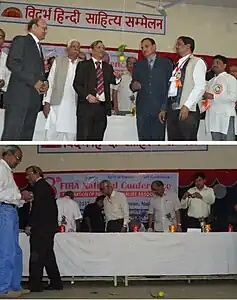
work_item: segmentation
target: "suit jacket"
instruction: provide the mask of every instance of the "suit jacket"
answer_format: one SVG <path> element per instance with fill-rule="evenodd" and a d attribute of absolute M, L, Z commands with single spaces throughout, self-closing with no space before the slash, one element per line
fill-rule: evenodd
<path fill-rule="evenodd" d="M 42 102 L 43 96 L 38 93 L 34 87 L 34 86 L 38 80 L 44 81 L 46 79 L 45 75 L 43 55 L 41 56 L 35 41 L 32 36 L 29 34 L 25 36 L 16 36 L 13 40 L 10 47 L 8 56 L 6 64 L 11 72 L 9 83 L 5 96 L 4 101 L 5 104 L 11 104 L 27 108 L 29 105 L 38 107 L 39 110 Z"/>
<path fill-rule="evenodd" d="M 29 223 L 28 225 L 32 227 L 32 232 L 36 231 L 40 231 L 44 233 L 54 233 L 58 231 L 58 210 L 56 202 L 55 194 L 53 188 L 43 179 L 39 179 L 35 184 L 33 188 L 33 193 L 34 199 L 32 203 L 32 207 L 29 219 Z"/>
<path fill-rule="evenodd" d="M 78 95 L 77 115 L 80 115 L 80 105 L 87 105 L 89 110 L 91 105 L 86 98 L 90 94 L 96 96 L 97 80 L 96 75 L 96 71 L 94 63 L 92 59 L 80 62 L 77 67 L 75 76 L 73 86 L 75 90 Z M 102 67 L 104 78 L 104 83 L 105 103 L 104 103 L 107 115 L 111 115 L 111 111 L 112 105 L 111 106 L 110 85 L 112 84 L 116 84 L 116 79 L 114 75 L 114 71 L 112 66 L 106 62 L 102 62 Z"/>
<path fill-rule="evenodd" d="M 26 202 L 22 207 L 18 208 L 19 225 L 19 229 L 24 230 L 27 225 L 28 225 L 29 221 L 30 212 L 31 208 L 31 204 L 30 202 Z M 22 191 L 26 190 L 32 192 L 33 190 L 33 188 L 30 184 L 28 185 L 22 189 L 20 190 Z"/>
<path fill-rule="evenodd" d="M 157 56 L 154 63 L 152 70 L 149 69 L 148 63 L 147 59 L 143 59 L 137 62 L 134 67 L 132 77 L 132 82 L 130 86 L 133 92 L 132 86 L 131 86 L 134 81 L 139 81 L 142 87 L 142 89 L 138 91 L 136 102 L 136 110 L 137 114 L 146 115 L 152 115 L 150 114 L 158 115 L 162 108 L 167 105 L 168 98 L 169 82 L 172 75 L 173 65 L 171 61 L 167 58 Z"/>

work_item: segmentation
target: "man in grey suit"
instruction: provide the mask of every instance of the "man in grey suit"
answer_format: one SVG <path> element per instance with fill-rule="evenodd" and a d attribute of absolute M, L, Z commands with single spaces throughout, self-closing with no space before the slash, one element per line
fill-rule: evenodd
<path fill-rule="evenodd" d="M 32 19 L 28 24 L 28 35 L 24 36 L 16 36 L 13 40 L 10 48 L 6 65 L 11 72 L 11 75 L 9 83 L 5 96 L 4 104 L 6 105 L 4 125 L 2 140 L 6 141 L 15 140 L 27 141 L 32 140 L 36 121 L 38 113 L 41 107 L 43 94 L 48 90 L 48 84 L 46 80 L 44 66 L 44 58 L 40 41 L 45 38 L 47 31 L 47 26 L 44 20 L 38 18 L 36 19 Z"/>
<path fill-rule="evenodd" d="M 132 75 L 132 82 L 130 87 L 133 92 L 138 92 L 136 102 L 136 112 L 138 136 L 140 141 L 165 141 L 165 124 L 162 124 L 159 120 L 159 114 L 167 102 L 168 97 L 169 81 L 172 74 L 173 66 L 171 61 L 167 58 L 160 57 L 156 55 L 156 45 L 154 40 L 150 38 L 146 38 L 141 41 L 141 48 L 144 58 L 135 64 Z"/>

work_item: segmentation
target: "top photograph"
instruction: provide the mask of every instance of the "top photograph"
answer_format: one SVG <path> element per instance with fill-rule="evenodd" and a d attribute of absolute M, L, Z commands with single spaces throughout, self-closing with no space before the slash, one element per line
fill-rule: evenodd
<path fill-rule="evenodd" d="M 18 0 L 17 2 L 1 1 L 0 6 L 0 136 L 2 141 L 73 142 L 95 142 L 99 141 L 112 142 L 196 142 L 232 142 L 237 140 L 237 68 L 236 47 L 232 46 L 237 44 L 237 1 L 226 0 L 220 1 L 189 0 L 149 1 L 122 0 L 108 1 L 106 7 L 100 3 L 71 0 L 70 3 L 64 0 L 55 6 L 44 0 L 31 3 Z"/>

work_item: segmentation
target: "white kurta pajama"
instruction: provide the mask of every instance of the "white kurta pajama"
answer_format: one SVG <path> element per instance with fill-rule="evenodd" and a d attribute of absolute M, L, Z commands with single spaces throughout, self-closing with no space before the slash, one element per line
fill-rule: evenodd
<path fill-rule="evenodd" d="M 79 60 L 73 62 L 69 59 L 69 65 L 66 79 L 64 89 L 62 100 L 60 105 L 54 105 L 50 106 L 50 111 L 46 122 L 45 129 L 46 130 L 45 137 L 45 141 L 72 141 L 76 140 L 77 119 L 76 114 L 76 92 L 74 91 L 73 84 L 76 68 Z M 48 102 L 49 104 L 52 93 L 52 89 L 54 81 L 56 66 L 56 61 L 54 61 L 48 78 L 49 84 L 49 89 L 42 103 Z"/>
<path fill-rule="evenodd" d="M 214 100 L 209 100 L 211 104 L 210 108 L 206 111 L 206 115 L 205 122 L 207 132 L 220 133 L 224 135 L 227 135 L 229 129 L 230 119 L 231 117 L 236 119 L 235 104 L 237 97 L 237 88 L 236 79 L 231 75 L 225 72 L 224 72 L 211 79 L 207 84 L 206 92 L 212 93 L 214 96 Z"/>

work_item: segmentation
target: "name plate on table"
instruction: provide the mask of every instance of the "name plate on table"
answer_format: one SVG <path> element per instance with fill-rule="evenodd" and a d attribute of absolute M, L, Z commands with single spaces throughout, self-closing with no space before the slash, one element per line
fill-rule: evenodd
<path fill-rule="evenodd" d="M 187 230 L 188 234 L 190 232 L 201 233 L 202 232 L 201 229 L 197 228 L 188 228 Z"/>

